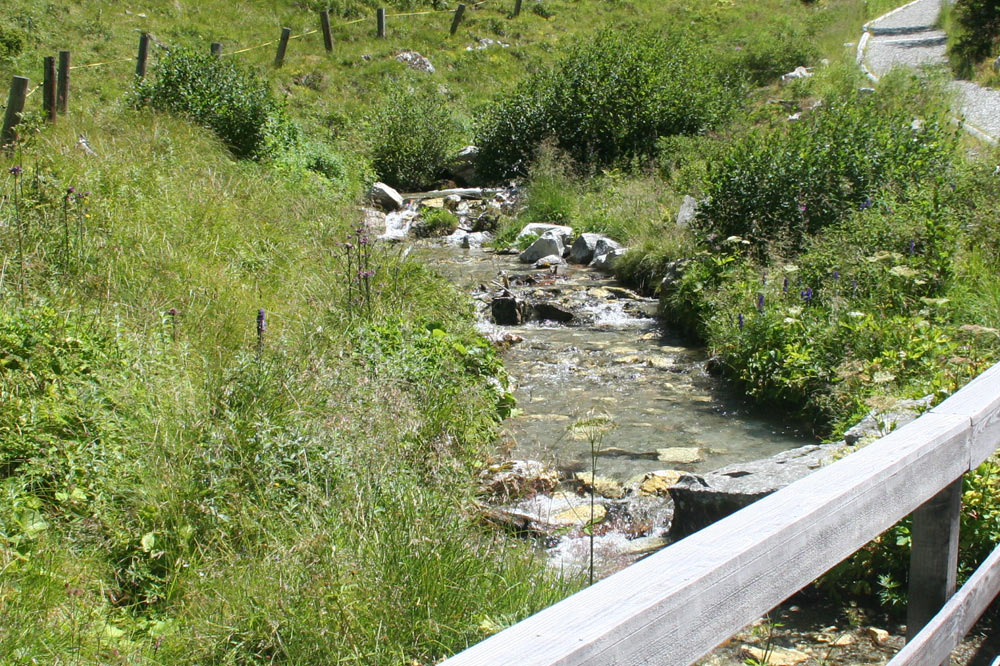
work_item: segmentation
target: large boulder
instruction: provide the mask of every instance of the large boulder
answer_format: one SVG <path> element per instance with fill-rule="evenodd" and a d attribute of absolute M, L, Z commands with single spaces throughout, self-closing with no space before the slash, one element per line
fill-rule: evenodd
<path fill-rule="evenodd" d="M 550 231 L 557 233 L 561 241 L 564 246 L 568 244 L 573 235 L 573 229 L 568 226 L 549 223 L 531 223 L 523 227 L 517 236 L 518 240 L 530 235 L 541 236 Z"/>
<path fill-rule="evenodd" d="M 532 264 L 545 257 L 552 255 L 560 257 L 564 255 L 565 248 L 562 234 L 557 230 L 546 231 L 518 256 L 521 263 Z"/>
<path fill-rule="evenodd" d="M 403 207 L 403 200 L 399 192 L 387 184 L 380 182 L 375 182 L 372 187 L 369 194 L 370 199 L 384 210 L 388 212 L 398 210 Z"/>
<path fill-rule="evenodd" d="M 703 475 L 687 474 L 668 489 L 674 503 L 674 512 L 671 535 L 678 538 L 691 534 L 721 519 L 759 499 L 804 477 L 817 468 L 832 460 L 843 444 L 809 445 L 789 450 L 764 459 L 730 465 Z"/>
<path fill-rule="evenodd" d="M 450 176 L 457 182 L 466 186 L 474 187 L 480 184 L 480 180 L 476 168 L 479 152 L 478 147 L 470 145 L 463 148 L 449 161 L 447 169 Z"/>
<path fill-rule="evenodd" d="M 594 257 L 590 264 L 590 267 L 607 272 L 613 272 L 617 259 L 625 254 L 626 250 L 620 244 L 613 240 L 602 236 L 597 242 L 594 251 Z"/>
<path fill-rule="evenodd" d="M 567 309 L 551 302 L 541 302 L 530 305 L 530 319 L 538 321 L 554 321 L 562 323 L 568 323 L 574 319 L 575 315 Z"/>
<path fill-rule="evenodd" d="M 505 326 L 516 326 L 522 324 L 524 320 L 524 304 L 513 296 L 500 296 L 493 299 L 490 307 L 492 320 L 495 324 Z"/>
<path fill-rule="evenodd" d="M 677 214 L 676 219 L 676 226 L 680 228 L 688 228 L 696 216 L 698 205 L 698 201 L 693 197 L 689 195 L 685 195 Z"/>
<path fill-rule="evenodd" d="M 595 233 L 582 233 L 574 242 L 570 250 L 569 259 L 570 263 L 582 264 L 586 265 L 592 261 L 598 241 L 603 237 L 599 234 Z"/>

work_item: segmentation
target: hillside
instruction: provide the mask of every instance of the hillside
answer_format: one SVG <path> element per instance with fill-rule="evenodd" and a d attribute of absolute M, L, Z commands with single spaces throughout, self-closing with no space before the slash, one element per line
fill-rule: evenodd
<path fill-rule="evenodd" d="M 474 332 L 469 300 L 393 246 L 374 243 L 358 209 L 372 180 L 426 170 L 430 182 L 458 147 L 486 139 L 523 149 L 480 164 L 499 178 L 526 177 L 526 208 L 518 218 L 501 220 L 500 243 L 525 221 L 562 218 L 581 230 L 609 231 L 635 248 L 618 269 L 622 278 L 652 289 L 677 259 L 692 265 L 663 299 L 665 310 L 709 344 L 728 373 L 755 397 L 800 409 L 827 430 L 880 397 L 950 389 L 996 358 L 995 184 L 986 165 L 945 128 L 939 97 L 899 78 L 897 102 L 845 102 L 860 84 L 844 42 L 892 2 L 526 0 L 519 17 L 510 17 L 513 0 L 470 5 L 455 37 L 448 34 L 454 6 L 404 1 L 389 5 L 387 39 L 375 39 L 374 5 L 347 1 L 331 6 L 334 49 L 324 51 L 316 2 L 151 2 L 143 6 L 88 0 L 62 5 L 10 0 L 0 8 L 0 83 L 20 74 L 40 82 L 42 57 L 72 51 L 70 111 L 51 126 L 40 117 L 42 90 L 32 92 L 13 152 L 0 156 L 0 301 L 0 663 L 431 663 L 561 598 L 580 582 L 555 579 L 529 547 L 477 523 L 475 478 L 511 405 L 498 353 Z M 744 200 L 724 173 L 782 161 L 767 148 L 817 156 L 781 173 L 793 196 L 766 201 L 788 214 L 825 210 L 803 237 L 798 219 L 726 207 Z M 838 135 L 884 152 L 886 169 L 875 174 L 790 127 L 786 116 L 821 99 L 842 115 L 813 114 L 814 138 Z M 893 314 L 890 325 L 866 314 L 851 345 L 823 332 L 848 327 L 845 287 L 857 279 L 868 307 Z M 684 195 L 709 196 L 718 212 L 689 229 L 677 229 L 672 217 Z M 816 280 L 837 270 L 837 290 L 781 285 L 790 264 Z M 134 60 L 140 31 L 154 40 L 146 84 L 135 86 Z M 914 148 L 897 126 L 916 109 L 931 129 Z M 779 89 L 776 77 L 801 65 L 815 67 L 816 76 Z M 413 69 L 395 58 L 404 49 L 429 57 L 435 73 Z M 284 25 L 293 33 L 282 68 L 273 67 L 275 43 Z M 633 134 L 620 133 L 642 109 L 666 109 Z M 805 186 L 821 173 L 837 173 L 829 191 Z M 866 256 L 837 255 L 861 238 Z M 754 244 L 750 250 L 723 244 L 735 234 Z M 219 61 L 206 57 L 212 41 L 224 45 Z M 862 183 L 843 194 L 834 184 Z"/>

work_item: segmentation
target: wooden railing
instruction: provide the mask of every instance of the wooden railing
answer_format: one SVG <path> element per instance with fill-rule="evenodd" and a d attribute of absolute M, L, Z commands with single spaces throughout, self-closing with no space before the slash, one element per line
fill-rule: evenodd
<path fill-rule="evenodd" d="M 908 616 L 910 641 L 889 665 L 941 665 L 1000 589 L 1000 555 L 996 550 L 959 592 L 954 594 L 962 476 L 988 458 L 1000 442 L 1000 363 L 920 418 L 858 451 L 558 603 L 443 662 L 447 666 L 661 665 L 680 666 L 692 663 L 909 514 L 913 513 L 910 601 Z"/>

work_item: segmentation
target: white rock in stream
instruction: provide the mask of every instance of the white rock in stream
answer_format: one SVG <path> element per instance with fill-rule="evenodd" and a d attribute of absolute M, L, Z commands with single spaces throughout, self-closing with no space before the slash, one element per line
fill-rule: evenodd
<path fill-rule="evenodd" d="M 550 230 L 545 232 L 526 249 L 520 254 L 518 258 L 521 263 L 532 264 L 544 258 L 555 255 L 560 258 L 564 255 L 564 243 L 560 231 Z"/>
<path fill-rule="evenodd" d="M 557 233 L 563 245 L 568 244 L 573 234 L 573 229 L 568 226 L 560 225 L 549 223 L 530 223 L 523 228 L 518 234 L 517 239 L 520 239 L 526 236 L 533 235 L 540 237 L 550 231 Z"/>

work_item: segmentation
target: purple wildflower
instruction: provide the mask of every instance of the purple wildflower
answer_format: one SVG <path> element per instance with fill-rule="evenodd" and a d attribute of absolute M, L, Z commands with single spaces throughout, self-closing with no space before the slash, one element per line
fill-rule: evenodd
<path fill-rule="evenodd" d="M 801 298 L 807 303 L 811 301 L 813 297 L 813 290 L 807 287 L 806 289 L 800 292 Z"/>
<path fill-rule="evenodd" d="M 16 176 L 14 177 L 21 175 L 22 171 L 22 167 L 20 165 L 17 165 L 10 167 L 9 172 L 10 174 Z"/>
<path fill-rule="evenodd" d="M 834 270 L 832 276 L 833 280 L 838 282 L 840 278 L 840 274 L 838 270 Z"/>
<path fill-rule="evenodd" d="M 178 314 L 178 310 L 177 309 L 172 307 L 166 313 L 172 317 L 176 316 Z"/>
<path fill-rule="evenodd" d="M 738 327 L 741 332 L 744 328 L 745 323 L 744 318 L 744 316 L 741 312 L 738 316 Z"/>
<path fill-rule="evenodd" d="M 266 330 L 266 316 L 264 308 L 259 308 L 257 316 L 257 330 L 258 336 L 262 336 Z"/>
<path fill-rule="evenodd" d="M 853 280 L 852 281 L 852 296 L 856 295 L 858 287 L 858 283 L 856 279 L 855 279 Z"/>
<path fill-rule="evenodd" d="M 859 207 L 863 210 L 871 208 L 873 205 L 873 201 L 871 197 L 870 196 L 866 198 L 866 199 Z"/>
<path fill-rule="evenodd" d="M 915 241 L 911 239 L 909 243 L 909 253 L 912 257 L 915 253 Z"/>
<path fill-rule="evenodd" d="M 805 203 L 800 203 L 798 207 L 800 213 L 805 213 L 807 209 L 807 207 Z"/>
<path fill-rule="evenodd" d="M 760 313 L 764 313 L 765 298 L 763 293 L 757 293 L 757 308 Z"/>
<path fill-rule="evenodd" d="M 788 277 L 785 277 L 783 281 L 783 293 L 787 294 L 789 289 L 789 281 Z"/>

